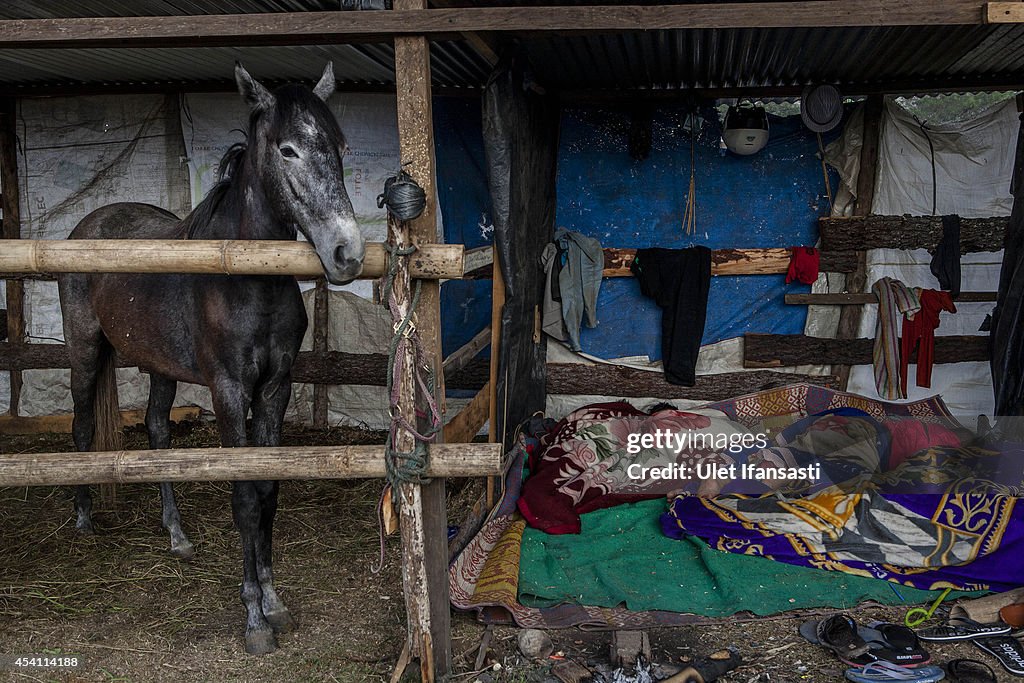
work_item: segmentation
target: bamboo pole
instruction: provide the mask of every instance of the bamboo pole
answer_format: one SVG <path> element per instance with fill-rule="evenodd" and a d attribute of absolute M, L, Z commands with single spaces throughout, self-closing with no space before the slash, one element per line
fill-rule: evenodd
<path fill-rule="evenodd" d="M 304 242 L 265 240 L 134 240 L 10 240 L 0 252 L 0 273 L 65 273 L 69 272 L 186 273 L 248 275 L 284 275 L 323 277 L 323 268 L 311 244 Z M 462 278 L 464 246 L 460 245 L 424 244 L 410 260 L 411 276 L 422 280 L 457 279 Z M 367 243 L 361 279 L 382 277 L 386 268 L 386 251 L 381 243 Z"/>
<path fill-rule="evenodd" d="M 13 453 L 0 455 L 0 486 L 49 486 L 87 484 L 198 481 L 379 478 L 385 475 L 383 447 L 370 445 L 345 445 L 347 446 L 213 448 L 51 453 Z M 496 444 L 439 444 L 432 447 L 427 477 L 474 477 L 499 474 L 502 470 L 501 449 Z"/>

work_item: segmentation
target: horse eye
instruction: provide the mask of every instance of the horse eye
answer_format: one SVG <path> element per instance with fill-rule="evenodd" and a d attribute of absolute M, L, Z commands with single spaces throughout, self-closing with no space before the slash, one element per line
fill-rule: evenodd
<path fill-rule="evenodd" d="M 299 155 L 296 152 L 291 146 L 285 145 L 279 148 L 281 155 L 287 158 L 298 158 Z"/>

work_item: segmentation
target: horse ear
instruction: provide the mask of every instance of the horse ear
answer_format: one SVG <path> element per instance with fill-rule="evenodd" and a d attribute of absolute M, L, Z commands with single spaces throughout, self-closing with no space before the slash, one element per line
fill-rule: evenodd
<path fill-rule="evenodd" d="M 235 79 L 241 94 L 252 110 L 266 109 L 273 103 L 274 99 L 273 95 L 261 84 L 251 77 L 251 76 L 239 62 L 236 62 L 235 69 Z"/>
<path fill-rule="evenodd" d="M 332 62 L 328 62 L 319 81 L 312 91 L 323 101 L 326 102 L 335 89 L 336 84 Z"/>

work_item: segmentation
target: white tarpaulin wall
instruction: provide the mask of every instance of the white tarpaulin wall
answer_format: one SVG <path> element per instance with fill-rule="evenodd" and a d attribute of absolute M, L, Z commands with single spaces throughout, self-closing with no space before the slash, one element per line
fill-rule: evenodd
<path fill-rule="evenodd" d="M 248 121 L 247 109 L 237 94 L 204 94 L 179 96 L 114 96 L 30 99 L 20 101 L 19 119 L 22 237 L 38 239 L 63 239 L 88 212 L 112 202 L 135 201 L 156 204 L 184 217 L 214 183 L 219 159 L 232 143 L 241 141 Z M 335 95 L 330 103 L 346 135 L 349 151 L 344 160 L 347 189 L 367 240 L 382 241 L 386 235 L 385 211 L 375 205 L 385 179 L 399 169 L 396 104 L 394 95 Z M 372 295 L 371 281 L 358 281 L 344 288 L 358 293 L 331 291 L 328 348 L 353 353 L 386 353 L 391 324 L 386 310 L 366 299 Z M 343 386 L 329 388 L 329 422 L 384 427 L 388 418 L 385 392 L 382 387 Z M 69 412 L 72 408 L 67 370 L 26 370 L 19 413 L 29 416 Z M 56 282 L 26 281 L 26 321 L 30 343 L 61 343 L 63 336 Z M 118 371 L 121 408 L 144 408 L 148 398 L 148 377 L 131 368 Z M 312 388 L 296 384 L 288 419 L 310 420 Z M 207 389 L 180 383 L 176 405 L 196 405 L 211 410 Z M 0 412 L 9 408 L 9 373 L 0 373 Z M 313 317 L 311 290 L 304 293 L 310 321 Z M 311 349 L 311 333 L 302 348 Z"/>
<path fill-rule="evenodd" d="M 881 122 L 878 167 L 872 213 L 884 215 L 937 215 L 956 214 L 966 218 L 1010 215 L 1012 203 L 1009 187 L 1013 166 L 1014 143 L 1019 123 L 1015 104 L 1012 99 L 988 109 L 970 121 L 944 125 L 928 125 L 926 133 L 912 115 L 892 99 L 887 99 Z M 908 386 L 909 401 L 939 393 L 955 414 L 969 420 L 981 414 L 992 415 L 993 397 L 989 363 L 935 364 L 930 389 Z M 911 251 L 878 249 L 867 251 L 867 286 L 884 276 L 898 278 L 910 287 L 939 288 L 929 266 L 931 255 L 924 249 Z M 861 139 L 861 117 L 858 112 L 850 120 L 842 138 L 828 148 L 828 161 L 841 171 L 846 197 L 857 184 Z M 962 260 L 962 291 L 997 291 L 1002 251 L 963 255 Z M 993 303 L 957 303 L 957 314 L 942 313 L 937 335 L 975 335 Z M 871 365 L 855 366 L 850 373 L 849 390 L 870 396 L 877 396 Z M 863 337 L 874 337 L 878 306 L 866 305 L 858 334 Z M 932 151 L 934 147 L 935 179 L 935 204 L 933 212 Z M 908 381 L 913 386 L 915 369 L 910 368 Z"/>
<path fill-rule="evenodd" d="M 121 201 L 136 201 L 157 204 L 183 216 L 190 208 L 180 131 L 177 121 L 177 96 L 137 95 L 31 99 L 19 100 L 18 116 L 20 196 L 22 238 L 32 239 L 63 239 L 86 214 L 104 205 Z M 29 416 L 71 411 L 68 370 L 32 370 L 23 372 L 24 385 L 20 399 L 20 413 Z M 55 343 L 64 342 L 56 283 L 30 280 L 25 282 L 27 335 L 29 343 Z M 118 370 L 119 391 L 123 408 L 144 407 L 148 396 L 148 378 L 134 370 Z M 179 403 L 200 400 L 195 389 L 183 386 L 179 392 Z M 9 402 L 8 373 L 3 373 L 2 403 Z"/>

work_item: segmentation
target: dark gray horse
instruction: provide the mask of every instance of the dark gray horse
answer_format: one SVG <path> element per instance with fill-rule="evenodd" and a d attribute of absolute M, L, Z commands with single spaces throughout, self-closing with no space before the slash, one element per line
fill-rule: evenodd
<path fill-rule="evenodd" d="M 175 274 L 66 274 L 58 278 L 65 336 L 71 359 L 71 382 L 75 413 L 73 435 L 79 451 L 108 449 L 117 408 L 113 364 L 114 352 L 149 372 L 151 385 L 146 424 L 152 449 L 169 446 L 169 415 L 179 381 L 209 386 L 223 447 L 279 445 L 282 423 L 291 392 L 291 370 L 308 322 L 294 277 Z M 251 111 L 246 143 L 234 146 L 222 160 L 220 181 L 184 221 L 156 206 L 134 203 L 113 204 L 94 211 L 80 222 L 69 238 L 131 238 L 294 240 L 299 230 L 314 246 L 330 283 L 344 284 L 360 275 L 365 248 L 343 180 L 344 135 L 325 103 L 336 86 L 330 63 L 314 90 L 292 84 L 270 92 L 237 64 L 234 77 Z M 278 495 L 278 482 L 247 482 L 233 484 L 232 506 L 243 549 L 242 600 L 247 611 L 246 650 L 251 653 L 268 653 L 276 648 L 275 632 L 294 626 L 291 617 L 272 586 L 271 540 Z M 188 558 L 194 550 L 183 532 L 171 485 L 161 484 L 163 524 L 170 534 L 172 553 Z M 87 533 L 92 531 L 89 487 L 81 486 L 76 493 L 77 528 Z M 252 435 L 247 441 L 246 418 L 252 412 Z"/>

